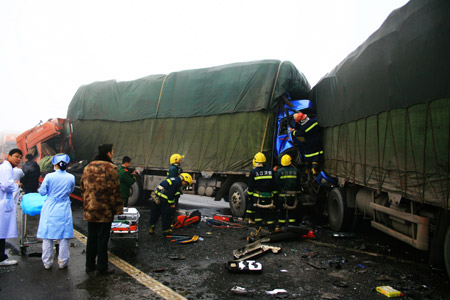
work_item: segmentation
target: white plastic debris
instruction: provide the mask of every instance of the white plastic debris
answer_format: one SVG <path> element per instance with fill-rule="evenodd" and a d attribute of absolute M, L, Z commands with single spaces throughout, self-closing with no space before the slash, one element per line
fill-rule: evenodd
<path fill-rule="evenodd" d="M 266 294 L 270 295 L 274 295 L 288 293 L 285 289 L 275 289 L 271 291 L 266 291 Z"/>

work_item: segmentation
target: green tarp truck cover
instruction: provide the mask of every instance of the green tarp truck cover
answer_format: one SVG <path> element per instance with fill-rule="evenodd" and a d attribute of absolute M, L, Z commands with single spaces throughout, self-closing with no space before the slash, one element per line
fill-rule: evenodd
<path fill-rule="evenodd" d="M 331 126 L 356 120 L 395 108 L 404 108 L 414 104 L 450 96 L 450 0 L 411 0 L 404 6 L 392 12 L 379 29 L 329 73 L 323 77 L 311 91 L 310 99 L 315 102 L 318 113 L 318 119 L 321 126 Z"/>
<path fill-rule="evenodd" d="M 375 190 L 393 193 L 418 202 L 449 208 L 450 178 L 450 36 L 450 1 L 444 0 L 419 1 L 411 0 L 404 6 L 392 12 L 380 28 L 333 70 L 320 80 L 318 84 L 311 90 L 310 97 L 316 105 L 319 124 L 324 127 L 325 169 L 332 175 Z"/>
<path fill-rule="evenodd" d="M 310 87 L 305 77 L 289 61 L 264 60 L 258 61 L 232 64 L 208 68 L 175 72 L 165 75 L 152 75 L 137 80 L 122 82 L 112 81 L 96 82 L 80 87 L 70 103 L 67 116 L 73 123 L 73 142 L 77 159 L 91 159 L 96 153 L 98 145 L 102 143 L 113 143 L 116 159 L 126 155 L 132 157 L 134 165 L 163 169 L 168 167 L 170 155 L 174 153 L 185 155 L 183 169 L 194 171 L 210 171 L 221 172 L 250 170 L 251 166 L 251 159 L 256 152 L 263 150 L 267 155 L 271 155 L 273 134 L 273 110 L 280 97 L 288 91 L 293 99 L 306 98 Z"/>

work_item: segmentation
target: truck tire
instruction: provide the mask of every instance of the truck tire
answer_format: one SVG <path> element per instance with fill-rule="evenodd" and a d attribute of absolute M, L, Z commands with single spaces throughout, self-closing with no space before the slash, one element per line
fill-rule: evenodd
<path fill-rule="evenodd" d="M 229 203 L 232 215 L 236 217 L 243 217 L 245 213 L 246 207 L 246 195 L 245 191 L 247 187 L 248 186 L 244 183 L 240 182 L 236 182 L 231 185 L 229 192 Z"/>
<path fill-rule="evenodd" d="M 345 189 L 341 188 L 333 188 L 330 192 L 328 196 L 328 214 L 329 222 L 330 226 L 333 231 L 343 231 L 347 229 L 351 223 L 352 219 L 350 210 L 348 208 L 345 195 Z"/>
<path fill-rule="evenodd" d="M 444 247 L 444 257 L 445 265 L 447 272 L 448 277 L 450 278 L 450 226 L 449 224 L 445 238 Z"/>
<path fill-rule="evenodd" d="M 128 207 L 131 207 L 137 204 L 142 197 L 143 193 L 143 190 L 142 183 L 138 180 L 131 186 L 130 191 L 130 195 L 128 199 Z"/>

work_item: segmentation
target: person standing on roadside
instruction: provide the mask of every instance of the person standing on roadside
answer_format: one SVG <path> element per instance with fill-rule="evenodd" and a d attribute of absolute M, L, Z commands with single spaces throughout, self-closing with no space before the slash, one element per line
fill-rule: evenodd
<path fill-rule="evenodd" d="M 0 266 L 8 266 L 17 264 L 17 260 L 9 259 L 5 252 L 6 243 L 6 239 L 17 237 L 16 207 L 14 199 L 14 192 L 18 190 L 18 185 L 15 181 L 13 168 L 20 164 L 22 157 L 22 153 L 20 149 L 15 148 L 10 151 L 7 158 L 0 166 Z"/>
<path fill-rule="evenodd" d="M 39 165 L 33 160 L 33 155 L 29 153 L 25 157 L 26 161 L 22 168 L 24 175 L 21 180 L 23 190 L 25 194 L 30 193 L 36 193 L 38 189 L 39 185 L 40 169 Z"/>
<path fill-rule="evenodd" d="M 84 220 L 88 222 L 88 233 L 86 251 L 86 272 L 91 272 L 95 270 L 97 275 L 101 275 L 113 273 L 114 269 L 108 267 L 108 243 L 110 235 L 111 225 L 115 215 L 123 214 L 123 203 L 120 192 L 120 185 L 118 169 L 112 162 L 113 152 L 113 144 L 103 144 L 98 147 L 98 154 L 91 163 L 85 167 L 81 180 L 80 186 L 84 203 Z"/>
<path fill-rule="evenodd" d="M 61 154 L 53 156 L 52 160 L 55 171 L 46 175 L 38 192 L 43 196 L 47 196 L 41 211 L 37 235 L 37 237 L 43 239 L 42 246 L 42 259 L 45 270 L 51 269 L 53 262 L 53 240 L 59 240 L 59 245 L 58 264 L 60 269 L 66 268 L 68 264 L 70 255 L 69 250 L 69 239 L 74 237 L 71 203 L 69 195 L 73 192 L 75 185 L 75 177 L 65 171 L 70 161 L 68 154 Z"/>
<path fill-rule="evenodd" d="M 123 202 L 124 207 L 128 207 L 128 199 L 130 196 L 130 189 L 132 185 L 136 182 L 136 174 L 137 176 L 136 170 L 131 173 L 128 169 L 130 166 L 132 160 L 129 156 L 124 156 L 122 160 L 122 164 L 121 167 L 119 167 L 118 171 L 120 183 L 120 192 Z"/>

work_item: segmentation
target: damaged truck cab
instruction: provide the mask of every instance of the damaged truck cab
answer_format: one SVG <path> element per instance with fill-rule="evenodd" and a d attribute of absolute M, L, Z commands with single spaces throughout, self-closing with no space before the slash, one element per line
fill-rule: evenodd
<path fill-rule="evenodd" d="M 25 154 L 29 153 L 33 155 L 35 161 L 39 162 L 46 157 L 51 157 L 57 153 L 65 153 L 71 155 L 72 153 L 72 128 L 70 120 L 61 118 L 54 118 L 49 120 L 46 122 L 41 122 L 32 128 L 17 136 L 16 140 L 18 148 Z"/>

